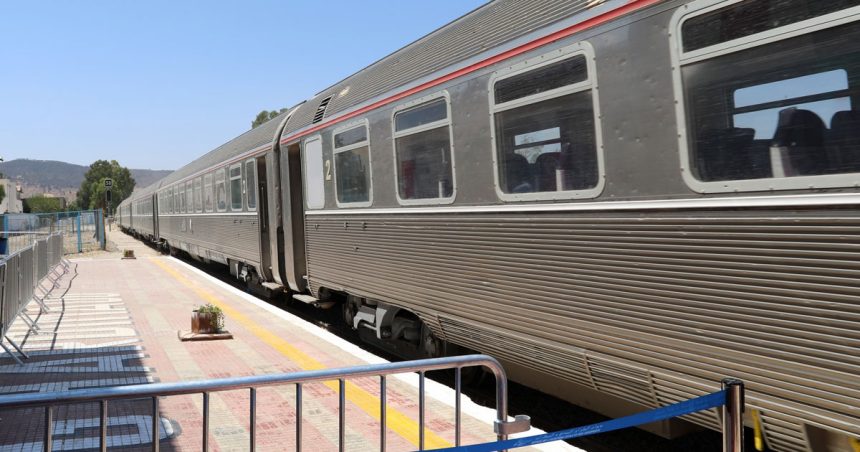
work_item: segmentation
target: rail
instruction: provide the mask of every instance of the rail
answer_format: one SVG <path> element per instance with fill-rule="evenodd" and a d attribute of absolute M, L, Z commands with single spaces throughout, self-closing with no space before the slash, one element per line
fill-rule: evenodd
<path fill-rule="evenodd" d="M 388 375 L 417 372 L 419 377 L 419 450 L 425 450 L 424 438 L 425 424 L 425 372 L 454 369 L 455 375 L 455 446 L 461 446 L 461 372 L 463 368 L 483 366 L 494 374 L 496 381 L 496 413 L 495 430 L 498 441 L 505 441 L 510 434 L 529 430 L 529 417 L 519 415 L 512 421 L 508 421 L 507 379 L 505 371 L 498 361 L 486 355 L 468 355 L 421 360 L 289 373 L 186 382 L 148 384 L 77 390 L 55 393 L 16 394 L 0 397 L 0 409 L 45 408 L 44 451 L 52 451 L 53 409 L 59 405 L 100 402 L 100 450 L 107 451 L 107 406 L 109 401 L 150 398 L 152 403 L 152 451 L 159 451 L 159 397 L 198 394 L 203 395 L 202 450 L 208 451 L 210 393 L 232 390 L 249 390 L 250 452 L 256 448 L 256 390 L 261 387 L 293 384 L 296 388 L 296 450 L 302 450 L 302 386 L 308 383 L 338 380 L 339 384 L 339 450 L 344 451 L 346 427 L 346 380 L 365 377 L 378 377 L 380 386 L 380 450 L 386 450 L 387 416 L 386 387 Z"/>
<path fill-rule="evenodd" d="M 63 236 L 59 233 L 52 234 L 44 234 L 38 239 L 33 240 L 31 244 L 0 260 L 0 333 L 0 346 L 21 365 L 22 361 L 5 346 L 3 338 L 26 358 L 27 356 L 20 347 L 7 336 L 9 328 L 16 318 L 20 318 L 27 326 L 32 333 L 37 334 L 39 329 L 34 320 L 24 310 L 31 301 L 35 301 L 40 307 L 40 312 L 47 312 L 48 308 L 42 300 L 57 286 L 57 281 L 69 269 L 63 258 Z"/>

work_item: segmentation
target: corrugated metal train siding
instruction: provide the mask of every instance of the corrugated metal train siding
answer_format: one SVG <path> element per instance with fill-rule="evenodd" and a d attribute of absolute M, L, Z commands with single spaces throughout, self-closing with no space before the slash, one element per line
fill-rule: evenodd
<path fill-rule="evenodd" d="M 173 246 L 177 246 L 177 240 L 199 246 L 203 250 L 212 250 L 231 258 L 258 265 L 260 261 L 258 217 L 246 215 L 207 215 L 191 216 L 193 233 L 182 232 L 182 222 L 188 220 L 188 216 L 159 216 L 160 235 L 164 238 Z"/>
<path fill-rule="evenodd" d="M 646 404 L 663 404 L 689 396 L 683 388 L 700 385 L 703 394 L 725 375 L 747 379 L 752 403 L 766 412 L 777 403 L 784 412 L 856 435 L 860 433 L 860 353 L 860 286 L 860 215 L 853 212 L 770 212 L 757 213 L 719 212 L 608 215 L 585 214 L 440 214 L 385 216 L 307 216 L 308 269 L 312 290 L 326 286 L 411 307 L 448 339 L 581 383 L 588 378 L 591 386 Z M 712 426 L 717 419 L 706 413 L 697 421 Z"/>

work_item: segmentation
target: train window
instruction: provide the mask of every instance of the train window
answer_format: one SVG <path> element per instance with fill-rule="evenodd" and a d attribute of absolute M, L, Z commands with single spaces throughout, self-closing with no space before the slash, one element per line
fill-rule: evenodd
<path fill-rule="evenodd" d="M 210 173 L 203 176 L 203 182 L 204 212 L 213 212 L 213 195 L 212 174 Z"/>
<path fill-rule="evenodd" d="M 186 200 L 185 213 L 193 213 L 194 209 L 193 188 L 193 183 L 190 179 L 185 185 Z"/>
<path fill-rule="evenodd" d="M 194 181 L 194 211 L 198 213 L 203 212 L 203 203 L 202 178 L 198 176 Z"/>
<path fill-rule="evenodd" d="M 235 164 L 229 168 L 231 211 L 242 211 L 242 171 L 241 164 Z"/>
<path fill-rule="evenodd" d="M 429 101 L 419 99 L 416 106 L 406 105 L 394 114 L 395 157 L 398 188 L 398 199 L 402 204 L 453 202 L 455 186 L 453 171 L 451 127 L 447 97 L 437 97 Z"/>
<path fill-rule="evenodd" d="M 860 0 L 834 0 L 829 2 L 790 0 L 754 1 L 746 0 L 690 17 L 676 19 L 682 32 L 676 88 L 685 101 L 678 106 L 680 118 L 687 118 L 681 139 L 686 181 L 695 189 L 703 191 L 763 190 L 855 186 L 860 167 L 860 66 L 855 58 L 860 48 Z"/>
<path fill-rule="evenodd" d="M 219 212 L 223 212 L 227 210 L 227 199 L 225 177 L 225 168 L 221 168 L 215 171 L 215 190 L 216 210 Z"/>
<path fill-rule="evenodd" d="M 685 20 L 682 26 L 683 50 L 689 52 L 729 41 L 746 37 L 776 28 L 782 27 L 824 15 L 838 12 L 852 6 L 860 6 L 860 0 L 766 0 L 746 0 Z"/>
<path fill-rule="evenodd" d="M 493 125 L 498 187 L 501 198 L 509 200 L 548 199 L 597 196 L 601 167 L 598 152 L 598 138 L 595 114 L 594 84 L 590 81 L 587 55 L 581 52 L 571 54 L 569 50 L 558 57 L 524 62 L 521 68 L 511 68 L 510 74 L 502 74 L 492 81 Z"/>
<path fill-rule="evenodd" d="M 304 146 L 304 157 L 305 187 L 306 202 L 309 209 L 322 209 L 325 205 L 325 176 L 323 168 L 323 159 L 321 138 L 317 135 L 316 137 L 306 140 Z"/>
<path fill-rule="evenodd" d="M 366 123 L 358 126 L 348 126 L 342 131 L 335 131 L 333 140 L 334 144 L 333 154 L 334 162 L 334 172 L 336 197 L 338 205 L 345 204 L 359 206 L 369 206 L 371 193 L 371 174 L 369 145 Z"/>
<path fill-rule="evenodd" d="M 245 162 L 245 186 L 244 188 L 246 193 L 247 205 L 249 211 L 253 211 L 256 210 L 256 196 L 257 190 L 255 160 L 252 159 Z"/>
<path fill-rule="evenodd" d="M 179 183 L 177 192 L 179 200 L 178 206 L 179 204 L 179 212 L 177 213 L 185 213 L 186 211 L 186 199 L 185 195 L 184 184 Z"/>

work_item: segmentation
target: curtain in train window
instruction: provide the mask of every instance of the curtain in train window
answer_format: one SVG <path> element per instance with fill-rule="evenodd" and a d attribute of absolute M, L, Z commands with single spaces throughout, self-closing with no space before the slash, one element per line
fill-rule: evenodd
<path fill-rule="evenodd" d="M 369 144 L 366 124 L 334 134 L 334 142 L 335 180 L 337 201 L 341 204 L 361 204 L 368 205 L 370 201 L 371 173 L 369 155 Z"/>
<path fill-rule="evenodd" d="M 255 160 L 248 160 L 245 164 L 245 189 L 247 196 L 247 204 L 248 210 L 256 210 L 257 187 L 256 176 Z"/>
<path fill-rule="evenodd" d="M 703 182 L 810 176 L 860 172 L 860 64 L 860 23 L 854 22 L 762 45 L 754 41 L 745 49 L 713 58 L 682 63 L 681 71 L 684 87 L 690 164 L 694 177 Z M 683 24 L 683 47 L 689 51 L 835 11 L 849 6 L 860 5 L 860 1 L 816 1 L 782 0 L 741 2 L 689 20 Z M 741 20 L 744 30 L 728 33 L 739 25 L 731 20 Z"/>
<path fill-rule="evenodd" d="M 498 80 L 493 86 L 495 140 L 497 156 L 499 188 L 505 194 L 520 194 L 582 190 L 596 187 L 599 173 L 592 92 L 588 77 L 586 57 L 581 54 Z"/>
<path fill-rule="evenodd" d="M 401 200 L 424 200 L 452 198 L 454 190 L 454 181 L 451 148 L 451 135 L 447 101 L 444 97 L 396 113 L 394 118 L 395 128 L 395 149 L 398 183 L 398 195 Z"/>
<path fill-rule="evenodd" d="M 241 164 L 237 164 L 230 167 L 229 171 L 230 187 L 231 211 L 242 211 L 242 168 Z"/>
<path fill-rule="evenodd" d="M 227 210 L 227 199 L 225 177 L 225 169 L 221 168 L 215 172 L 215 190 L 216 210 L 219 212 L 223 212 Z"/>
<path fill-rule="evenodd" d="M 212 212 L 214 207 L 213 202 L 213 195 L 212 174 L 206 174 L 203 178 L 203 196 L 204 212 Z"/>

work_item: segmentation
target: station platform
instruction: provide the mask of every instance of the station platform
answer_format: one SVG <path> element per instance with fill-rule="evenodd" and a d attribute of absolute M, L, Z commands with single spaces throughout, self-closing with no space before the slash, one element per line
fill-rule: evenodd
<path fill-rule="evenodd" d="M 73 266 L 46 300 L 51 312 L 40 314 L 35 302 L 28 308 L 42 330 L 38 335 L 31 334 L 20 320 L 13 324 L 8 335 L 31 356 L 20 366 L 7 355 L 0 355 L 0 394 L 61 391 L 74 389 L 245 376 L 379 363 L 385 360 L 219 280 L 179 260 L 159 254 L 134 239 L 114 230 L 109 236 L 114 252 L 93 252 L 80 257 L 69 256 Z M 257 451 L 295 450 L 296 434 L 295 387 L 287 386 L 257 389 Z M 329 384 L 306 384 L 303 393 L 303 450 L 338 450 L 338 383 Z M 379 384 L 376 378 L 351 380 L 347 385 L 346 451 L 379 450 Z M 211 394 L 209 449 L 217 451 L 249 450 L 249 391 L 230 391 Z M 164 451 L 200 451 L 202 444 L 202 395 L 164 397 L 160 401 L 160 448 Z M 418 375 L 405 375 L 388 378 L 388 451 L 418 450 Z M 113 450 L 150 450 L 151 403 L 147 400 L 108 403 L 108 446 Z M 54 451 L 95 450 L 99 445 L 98 404 L 59 407 L 54 414 Z M 454 439 L 454 390 L 427 379 L 426 448 L 452 447 Z M 44 418 L 40 410 L 0 411 L 0 452 L 41 450 Z M 190 329 L 191 310 L 208 302 L 221 307 L 225 314 L 225 327 L 234 337 L 226 340 L 181 342 L 177 332 Z M 464 394 L 462 442 L 468 444 L 495 440 L 492 428 L 495 410 L 473 404 Z M 530 450 L 579 450 L 560 442 Z M 136 259 L 121 259 L 123 249 L 135 249 Z M 541 433 L 533 428 L 527 435 Z"/>

